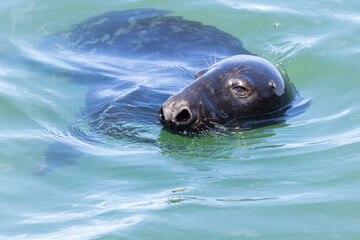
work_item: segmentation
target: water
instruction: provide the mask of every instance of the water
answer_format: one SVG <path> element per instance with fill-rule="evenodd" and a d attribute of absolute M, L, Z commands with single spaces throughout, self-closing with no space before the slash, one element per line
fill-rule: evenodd
<path fill-rule="evenodd" d="M 360 73 L 359 4 L 355 1 L 318 1 L 314 2 L 252 1 L 123 1 L 119 4 L 112 1 L 23 1 L 1 2 L 0 30 L 2 34 L 0 44 L 0 183 L 0 239 L 320 239 L 360 239 L 360 161 L 359 157 L 360 137 L 360 94 L 358 77 Z M 54 53 L 39 51 L 33 44 L 33 40 L 55 32 L 66 30 L 72 25 L 109 11 L 143 7 L 172 10 L 174 15 L 212 25 L 241 39 L 246 49 L 284 67 L 303 98 L 311 103 L 305 112 L 290 118 L 284 123 L 232 134 L 190 138 L 166 132 L 155 122 L 137 123 L 136 129 L 143 127 L 147 130 L 139 135 L 148 141 L 136 141 L 126 135 L 113 137 L 103 134 L 99 142 L 93 141 L 89 119 L 80 120 L 84 109 L 89 86 L 72 81 L 64 72 L 77 71 L 73 65 L 62 65 L 63 61 L 55 61 Z M 46 150 L 56 141 L 77 146 L 82 152 L 75 162 L 41 175 L 34 174 L 45 157 Z M 150 90 L 162 84 L 174 92 L 187 82 L 166 86 L 165 82 L 154 82 L 148 86 Z M 46 69 L 33 65 L 34 61 L 45 63 L 50 67 Z"/>

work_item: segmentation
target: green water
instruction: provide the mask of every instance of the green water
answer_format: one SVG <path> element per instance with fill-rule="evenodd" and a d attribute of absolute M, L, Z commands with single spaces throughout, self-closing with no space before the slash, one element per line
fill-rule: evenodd
<path fill-rule="evenodd" d="M 230 0 L 206 1 L 16 1 L 0 3 L 0 54 L 5 54 L 6 58 L 0 58 L 0 239 L 264 239 L 360 239 L 360 81 L 360 4 L 356 1 L 234 1 Z M 23 58 L 33 58 L 31 39 L 59 31 L 69 29 L 71 25 L 105 12 L 144 7 L 172 10 L 174 15 L 212 25 L 241 39 L 246 49 L 284 67 L 303 98 L 311 103 L 305 112 L 289 119 L 284 123 L 225 136 L 190 138 L 166 132 L 158 125 L 150 127 L 150 137 L 161 143 L 170 144 L 168 148 L 107 137 L 104 144 L 82 144 L 84 154 L 73 163 L 42 176 L 32 174 L 33 170 L 43 161 L 46 150 L 53 141 L 58 139 L 80 145 L 80 140 L 65 134 L 67 128 L 76 122 L 78 115 L 83 109 L 88 88 L 55 74 L 57 70 L 42 72 L 11 56 L 15 48 Z"/>

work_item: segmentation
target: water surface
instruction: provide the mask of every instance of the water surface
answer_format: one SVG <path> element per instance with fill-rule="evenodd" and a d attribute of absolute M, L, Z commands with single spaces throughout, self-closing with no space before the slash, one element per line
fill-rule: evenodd
<path fill-rule="evenodd" d="M 0 146 L 0 239 L 278 239 L 359 239 L 360 235 L 360 106 L 359 74 L 360 40 L 359 36 L 360 6 L 356 1 L 317 1 L 313 2 L 251 1 L 139 1 L 46 1 L 17 0 L 0 4 L 2 12 L 0 19 Z M 75 67 L 56 60 L 54 53 L 41 51 L 34 45 L 34 40 L 64 30 L 91 17 L 110 11 L 149 7 L 173 11 L 172 15 L 214 26 L 241 39 L 246 49 L 284 68 L 303 98 L 311 103 L 304 113 L 291 117 L 285 122 L 248 131 L 236 131 L 232 134 L 191 138 L 163 131 L 158 123 L 140 123 L 134 127 L 146 129 L 143 136 L 151 142 L 133 141 L 129 138 L 113 137 L 104 134 L 98 143 L 78 136 L 93 136 L 88 119 L 81 120 L 89 87 L 74 81 L 65 72 L 76 71 Z M 40 176 L 32 173 L 44 160 L 47 149 L 56 141 L 73 144 L 83 152 L 75 162 Z M 151 89 L 163 84 L 174 92 L 191 81 L 191 74 L 188 81 L 175 83 L 153 82 L 147 86 Z M 46 70 L 33 62 L 47 63 Z M 112 64 L 104 64 L 102 68 L 112 68 Z M 187 73 L 181 77 L 187 80 Z"/>

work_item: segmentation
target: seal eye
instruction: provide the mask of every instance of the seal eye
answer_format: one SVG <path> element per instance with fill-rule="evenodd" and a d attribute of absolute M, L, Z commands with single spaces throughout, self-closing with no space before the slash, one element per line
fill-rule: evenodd
<path fill-rule="evenodd" d="M 233 90 L 238 96 L 242 97 L 246 97 L 249 93 L 249 92 L 245 87 L 241 86 L 236 86 L 232 88 L 234 89 Z"/>

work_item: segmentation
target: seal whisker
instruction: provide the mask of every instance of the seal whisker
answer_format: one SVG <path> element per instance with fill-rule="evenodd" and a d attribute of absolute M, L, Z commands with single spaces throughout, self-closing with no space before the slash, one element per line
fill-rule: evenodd
<path fill-rule="evenodd" d="M 203 58 L 203 59 L 207 65 L 209 68 L 210 66 L 204 57 Z"/>
<path fill-rule="evenodd" d="M 248 66 L 249 67 L 242 67 L 243 63 L 239 63 L 239 65 L 235 68 L 239 71 L 237 72 L 240 73 L 247 70 L 251 70 L 253 68 Z"/>

